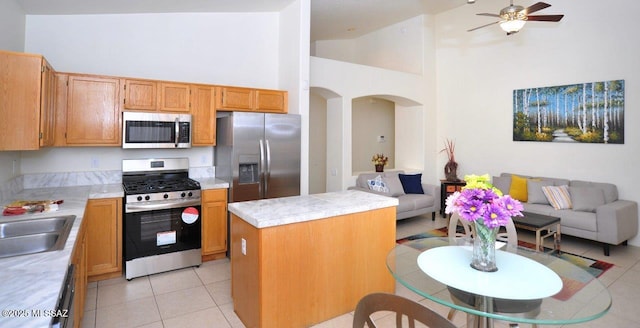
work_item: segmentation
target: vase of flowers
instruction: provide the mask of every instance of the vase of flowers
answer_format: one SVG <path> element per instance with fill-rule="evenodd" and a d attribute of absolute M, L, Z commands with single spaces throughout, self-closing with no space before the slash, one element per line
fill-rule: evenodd
<path fill-rule="evenodd" d="M 375 154 L 372 158 L 372 163 L 374 164 L 376 173 L 377 172 L 383 172 L 384 168 L 384 166 L 386 166 L 388 161 L 388 157 L 384 156 L 384 154 L 380 153 L 382 154 Z"/>
<path fill-rule="evenodd" d="M 458 164 L 455 160 L 455 156 L 454 154 L 455 148 L 455 144 L 452 140 L 446 139 L 445 142 L 445 148 L 439 152 L 446 152 L 448 159 L 447 163 L 445 165 L 444 169 L 445 177 L 447 181 L 459 181 L 457 174 L 457 170 Z"/>
<path fill-rule="evenodd" d="M 489 175 L 485 174 L 481 176 L 469 175 L 464 178 L 466 185 L 460 192 L 456 192 L 447 198 L 445 213 L 449 214 L 455 212 L 463 219 L 474 223 L 473 243 L 473 250 L 471 266 L 480 271 L 493 272 L 498 270 L 495 258 L 495 244 L 498 231 L 501 226 L 505 226 L 513 216 L 522 216 L 523 205 L 508 195 L 503 195 L 500 190 L 492 186 Z"/>

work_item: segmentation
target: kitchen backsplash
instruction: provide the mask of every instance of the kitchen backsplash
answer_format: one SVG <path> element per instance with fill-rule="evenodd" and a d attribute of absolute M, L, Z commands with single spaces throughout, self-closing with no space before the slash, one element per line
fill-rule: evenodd
<path fill-rule="evenodd" d="M 27 174 L 14 178 L 0 186 L 0 203 L 4 203 L 4 199 L 11 199 L 13 195 L 27 189 L 65 187 L 90 185 L 113 184 L 118 184 L 122 183 L 122 170 L 111 170 L 109 171 L 64 172 L 50 173 Z M 215 178 L 215 167 L 191 167 L 189 170 L 189 176 L 194 179 Z"/>

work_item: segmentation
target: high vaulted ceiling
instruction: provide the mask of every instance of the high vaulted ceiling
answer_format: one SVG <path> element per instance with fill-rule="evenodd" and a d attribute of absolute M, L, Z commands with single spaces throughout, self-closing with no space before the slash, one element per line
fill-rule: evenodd
<path fill-rule="evenodd" d="M 333 39 L 350 39 L 421 14 L 436 14 L 465 4 L 467 0 L 311 0 L 311 41 Z M 15 0 L 22 6 L 26 13 L 36 15 L 79 14 L 157 13 L 186 12 L 259 12 L 280 11 L 292 2 L 292 0 Z"/>

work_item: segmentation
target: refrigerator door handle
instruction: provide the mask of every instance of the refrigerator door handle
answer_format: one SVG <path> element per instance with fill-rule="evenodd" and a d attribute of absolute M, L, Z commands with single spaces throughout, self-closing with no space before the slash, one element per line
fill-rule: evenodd
<path fill-rule="evenodd" d="M 265 198 L 265 194 L 266 184 L 264 177 L 266 172 L 265 153 L 264 141 L 261 138 L 259 141 L 260 162 L 259 183 L 259 192 L 260 198 Z"/>
<path fill-rule="evenodd" d="M 264 186 L 265 198 L 266 198 L 268 194 L 268 183 L 270 179 L 271 167 L 271 155 L 270 144 L 268 139 L 265 139 L 266 147 L 266 160 L 265 181 Z"/>

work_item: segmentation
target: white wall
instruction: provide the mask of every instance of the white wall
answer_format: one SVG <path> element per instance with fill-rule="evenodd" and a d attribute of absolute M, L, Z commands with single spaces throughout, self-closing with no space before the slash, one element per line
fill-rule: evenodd
<path fill-rule="evenodd" d="M 359 172 L 372 171 L 374 167 L 371 159 L 374 154 L 383 154 L 389 158 L 389 160 L 385 169 L 391 169 L 395 167 L 395 104 L 388 100 L 370 97 L 356 98 L 352 102 L 352 171 L 355 176 Z M 378 142 L 378 136 L 384 136 L 384 142 Z"/>
<path fill-rule="evenodd" d="M 311 122 L 309 126 L 309 193 L 313 194 L 326 192 L 327 175 L 331 173 L 327 169 L 327 100 L 316 92 L 310 92 L 309 111 L 309 121 Z"/>
<path fill-rule="evenodd" d="M 20 52 L 24 50 L 25 22 L 26 18 L 24 12 L 16 0 L 4 0 L 0 2 L 0 50 L 7 50 Z"/>
<path fill-rule="evenodd" d="M 309 61 L 310 37 L 308 32 L 310 28 L 310 0 L 296 0 L 281 11 L 279 28 L 280 32 L 279 43 L 279 84 L 281 89 L 289 90 L 288 97 L 289 113 L 301 115 L 301 183 L 300 190 L 303 195 L 308 194 L 309 184 L 309 99 Z"/>
<path fill-rule="evenodd" d="M 407 125 L 417 126 L 415 134 L 428 136 L 431 140 L 435 140 L 435 129 L 427 128 L 429 121 L 435 122 L 435 108 L 426 108 L 420 104 L 431 100 L 425 98 L 425 79 L 418 75 L 315 57 L 311 57 L 311 86 L 329 90 L 340 96 L 328 99 L 327 104 L 328 116 L 327 168 L 330 173 L 327 177 L 327 191 L 343 190 L 355 183 L 355 177 L 352 172 L 352 99 L 368 96 L 390 100 L 396 102 L 396 110 L 406 107 L 412 108 L 403 115 L 396 115 L 396 131 Z M 425 158 L 436 152 L 429 144 L 417 139 L 403 139 L 408 134 L 402 134 L 402 138 L 396 133 L 395 142 L 395 168 L 405 168 L 416 163 L 416 158 Z M 433 162 L 416 167 L 412 165 L 410 168 L 425 171 L 423 182 L 435 183 L 439 177 L 433 175 Z"/>
<path fill-rule="evenodd" d="M 424 32 L 423 28 L 425 20 L 428 16 L 421 15 L 378 30 L 355 39 L 345 40 L 324 40 L 316 41 L 314 45 L 314 56 L 389 69 L 416 74 L 423 74 Z"/>
<path fill-rule="evenodd" d="M 25 51 L 44 54 L 57 71 L 85 73 L 231 85 L 270 88 L 279 88 L 279 13 L 174 13 L 170 14 L 62 15 L 27 15 Z"/>
<path fill-rule="evenodd" d="M 640 45 L 635 34 L 640 28 L 636 15 L 640 10 L 640 2 L 633 0 L 608 1 L 605 7 L 599 0 L 567 1 L 556 1 L 551 8 L 545 9 L 544 14 L 565 13 L 564 19 L 558 23 L 528 22 L 521 32 L 507 37 L 497 25 L 471 32 L 464 30 L 490 22 L 491 18 L 475 16 L 476 12 L 492 12 L 504 6 L 503 0 L 484 0 L 436 16 L 437 46 L 437 73 L 438 144 L 442 145 L 445 138 L 454 139 L 460 175 L 488 173 L 494 175 L 504 172 L 615 183 L 618 187 L 620 198 L 640 202 L 637 184 L 640 179 L 640 129 L 640 113 L 636 110 L 640 105 Z M 512 141 L 512 93 L 515 89 L 550 86 L 617 79 L 624 79 L 626 83 L 625 145 L 585 144 L 566 144 Z M 625 8 L 614 15 L 602 15 L 607 8 Z M 446 156 L 439 156 L 438 170 L 445 166 Z M 630 243 L 640 246 L 640 238 L 636 237 Z"/>

